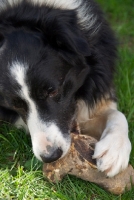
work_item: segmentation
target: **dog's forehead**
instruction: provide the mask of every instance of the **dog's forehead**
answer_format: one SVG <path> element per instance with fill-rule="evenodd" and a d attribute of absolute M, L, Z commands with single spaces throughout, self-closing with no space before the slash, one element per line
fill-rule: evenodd
<path fill-rule="evenodd" d="M 43 40 L 42 41 L 42 36 L 38 33 L 31 32 L 27 32 L 22 30 L 17 30 L 19 31 L 13 31 L 10 33 L 6 35 L 6 43 L 4 48 L 3 49 L 3 54 L 1 54 L 0 59 L 3 70 L 4 72 L 5 68 L 8 70 L 16 68 L 16 63 L 22 63 L 18 65 L 21 66 L 21 70 L 18 67 L 19 73 L 23 70 L 28 72 L 24 74 L 32 79 L 32 77 L 37 78 L 39 78 L 38 79 L 42 77 L 42 79 L 49 78 L 53 79 L 59 76 L 59 79 L 62 72 L 66 70 L 64 69 L 63 68 L 63 62 L 57 54 L 57 52 L 52 48 Z"/>
<path fill-rule="evenodd" d="M 28 63 L 27 62 L 17 61 L 17 60 L 13 62 L 12 63 L 9 68 L 10 74 L 12 76 L 10 76 L 13 81 L 11 81 L 13 85 L 15 85 L 14 89 L 15 88 L 19 88 L 15 91 L 20 95 L 18 96 L 24 96 L 24 92 L 23 93 L 23 94 L 20 92 L 24 91 L 26 92 L 27 93 L 31 94 L 32 91 L 36 92 L 42 88 L 46 89 L 53 88 L 58 88 L 62 80 L 63 76 L 62 70 L 59 69 L 55 67 L 52 67 L 52 65 L 45 64 L 47 65 L 45 66 L 40 65 L 31 67 L 30 67 Z M 19 87 L 16 87 L 17 86 Z"/>
<path fill-rule="evenodd" d="M 5 53 L 7 53 L 9 60 L 11 60 L 15 58 L 18 59 L 28 60 L 33 59 L 33 60 L 39 56 L 39 54 L 38 52 L 44 47 L 44 43 L 42 41 L 41 37 L 39 33 L 34 33 L 21 30 L 15 30 L 10 33 L 6 34 L 5 37 L 6 44 Z"/>
<path fill-rule="evenodd" d="M 5 36 L 10 44 L 12 45 L 13 43 L 16 47 L 16 45 L 20 45 L 20 43 L 22 47 L 22 45 L 27 43 L 27 47 L 28 47 L 34 43 L 34 45 L 38 45 L 41 44 L 40 38 L 41 40 L 41 34 L 39 32 L 31 31 L 27 29 L 23 30 L 22 28 L 14 29 L 13 27 L 13 30 L 8 31 L 10 32 L 5 33 Z"/>
<path fill-rule="evenodd" d="M 64 78 L 71 67 L 71 66 L 64 61 L 61 57 L 59 53 L 49 45 L 42 40 L 42 36 L 33 32 L 28 32 L 21 30 L 15 30 L 10 33 L 6 35 L 7 44 L 5 46 L 4 53 L 0 57 L 1 64 L 1 68 L 2 68 L 4 73 L 9 75 L 5 75 L 8 79 L 10 83 L 9 89 L 16 93 L 16 92 L 20 91 L 20 86 L 22 86 L 22 79 L 30 90 L 35 88 L 36 85 L 38 89 L 41 85 L 47 88 L 54 86 L 54 88 L 57 88 L 59 84 Z M 5 82 L 7 80 L 4 78 Z"/>
<path fill-rule="evenodd" d="M 63 71 L 63 65 L 65 65 L 65 63 L 61 58 L 58 53 L 55 49 L 51 47 L 44 35 L 41 34 L 37 32 L 32 31 L 28 31 L 20 29 L 19 30 L 15 30 L 10 33 L 6 35 L 7 44 L 5 49 L 5 53 L 7 53 L 10 58 L 9 58 L 8 62 L 14 63 L 17 60 L 22 63 L 27 63 L 27 64 L 29 68 L 27 69 L 31 70 L 30 72 L 36 68 L 36 72 L 41 69 L 45 69 L 46 73 L 48 73 L 53 70 L 56 75 L 58 71 Z"/>
<path fill-rule="evenodd" d="M 9 68 L 12 67 L 12 63 L 16 62 L 17 61 L 25 63 L 27 63 L 30 65 L 32 65 L 34 63 L 39 62 L 39 61 L 41 57 L 42 56 L 40 52 L 42 52 L 45 47 L 45 44 L 41 41 L 41 37 L 39 33 L 35 34 L 30 32 L 28 32 L 21 30 L 15 30 L 9 32 L 4 35 L 5 38 L 3 47 L 0 50 L 0 58 L 1 68 L 3 72 L 6 71 L 6 72 L 11 69 Z"/>

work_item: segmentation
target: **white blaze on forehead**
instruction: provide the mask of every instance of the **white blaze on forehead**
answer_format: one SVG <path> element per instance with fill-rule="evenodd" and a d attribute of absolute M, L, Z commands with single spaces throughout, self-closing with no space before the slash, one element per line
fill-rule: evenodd
<path fill-rule="evenodd" d="M 40 155 L 46 152 L 47 154 L 47 146 L 58 147 L 62 149 L 63 151 L 63 156 L 68 151 L 70 144 L 70 139 L 65 139 L 62 134 L 60 130 L 54 122 L 48 122 L 50 123 L 45 122 L 45 119 L 42 120 L 40 117 L 38 110 L 37 112 L 37 107 L 35 103 L 29 94 L 29 90 L 28 86 L 26 82 L 26 75 L 28 67 L 27 65 L 18 62 L 14 62 L 10 68 L 12 77 L 14 78 L 21 87 L 20 91 L 19 92 L 20 97 L 26 101 L 28 105 L 29 109 L 27 123 L 30 133 L 32 141 L 34 154 L 35 154 L 38 159 L 42 159 L 40 157 Z"/>
<path fill-rule="evenodd" d="M 26 87 L 25 78 L 26 73 L 27 69 L 27 65 L 23 64 L 22 64 L 19 62 L 14 62 L 13 64 L 12 62 L 11 69 L 11 74 L 15 79 L 20 86 L 22 87 L 21 91 L 22 95 L 21 93 L 22 96 L 27 96 L 28 98 L 28 88 Z"/>

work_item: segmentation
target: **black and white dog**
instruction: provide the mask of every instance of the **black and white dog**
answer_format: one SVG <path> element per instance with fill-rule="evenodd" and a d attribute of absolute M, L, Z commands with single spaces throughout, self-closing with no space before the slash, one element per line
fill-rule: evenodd
<path fill-rule="evenodd" d="M 111 30 L 104 18 L 102 13 L 99 8 L 93 0 L 2 0 L 0 3 L 0 120 L 13 123 L 18 127 L 22 125 L 28 127 L 31 137 L 34 153 L 37 158 L 45 162 L 52 162 L 64 156 L 67 152 L 70 146 L 71 141 L 70 136 L 71 127 L 74 120 L 79 123 L 82 133 L 92 135 L 98 139 L 93 157 L 97 159 L 97 166 L 100 171 L 105 171 L 107 175 L 111 177 L 115 175 L 127 167 L 131 149 L 131 145 L 128 136 L 128 125 L 125 116 L 117 110 L 116 101 L 113 85 L 113 74 L 115 70 L 116 50 L 116 41 Z"/>

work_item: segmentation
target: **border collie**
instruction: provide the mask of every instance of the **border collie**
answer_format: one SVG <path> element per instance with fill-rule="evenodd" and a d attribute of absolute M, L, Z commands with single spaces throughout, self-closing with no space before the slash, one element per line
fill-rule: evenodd
<path fill-rule="evenodd" d="M 19 127 L 23 125 L 30 133 L 32 143 L 33 151 L 36 157 L 44 162 L 52 162 L 64 156 L 69 151 L 71 140 L 70 133 L 74 119 L 79 123 L 82 133 L 91 135 L 97 138 L 98 142 L 95 147 L 93 158 L 97 160 L 97 164 L 98 170 L 105 172 L 107 176 L 111 177 L 117 174 L 128 166 L 131 145 L 128 136 L 128 126 L 126 118 L 121 112 L 117 110 L 116 98 L 113 85 L 113 77 L 115 69 L 116 55 L 116 40 L 114 35 L 97 4 L 92 0 L 2 0 L 0 3 L 0 120 L 12 123 Z"/>

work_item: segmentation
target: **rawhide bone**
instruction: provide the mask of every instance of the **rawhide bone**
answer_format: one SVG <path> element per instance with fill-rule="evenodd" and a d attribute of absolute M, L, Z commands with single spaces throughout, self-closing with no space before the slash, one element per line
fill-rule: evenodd
<path fill-rule="evenodd" d="M 54 182 L 61 181 L 66 174 L 70 174 L 87 181 L 89 181 L 96 184 L 105 189 L 105 190 L 117 195 L 121 194 L 127 190 L 130 190 L 132 185 L 134 184 L 134 170 L 130 164 L 128 168 L 114 177 L 110 178 L 106 177 L 105 173 L 99 172 L 97 169 L 95 161 L 92 157 L 94 151 L 94 147 L 97 140 L 91 137 L 86 135 L 76 134 L 72 134 L 72 144 L 70 149 L 66 156 L 52 163 L 44 164 L 43 168 L 43 172 L 45 176 L 49 181 Z"/>

